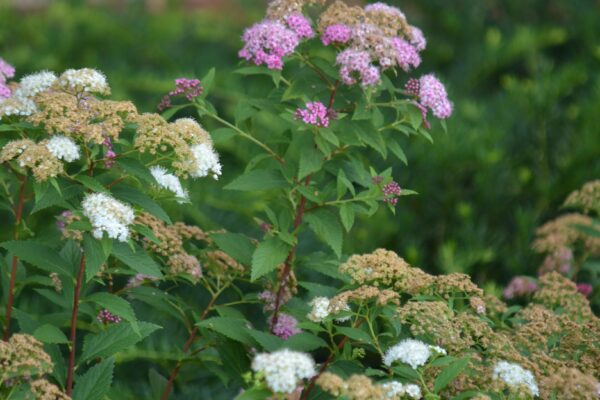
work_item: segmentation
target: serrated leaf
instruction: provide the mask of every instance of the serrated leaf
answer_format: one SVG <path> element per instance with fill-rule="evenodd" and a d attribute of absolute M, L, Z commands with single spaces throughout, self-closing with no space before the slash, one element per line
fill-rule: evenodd
<path fill-rule="evenodd" d="M 340 169 L 337 176 L 337 199 L 341 199 L 348 189 L 354 197 L 356 194 L 355 189 L 353 185 L 347 177 L 344 171 Z"/>
<path fill-rule="evenodd" d="M 83 238 L 83 244 L 86 264 L 85 267 L 86 281 L 89 281 L 94 278 L 94 277 L 100 269 L 101 265 L 107 260 L 109 254 L 105 254 L 102 246 L 101 242 L 91 236 L 90 234 L 86 233 Z"/>
<path fill-rule="evenodd" d="M 69 276 L 71 275 L 69 271 L 68 262 L 61 257 L 57 251 L 47 246 L 32 240 L 25 240 L 23 241 L 11 241 L 0 243 L 0 248 L 1 246 L 20 259 L 44 270 L 51 272 L 57 272 Z"/>
<path fill-rule="evenodd" d="M 368 333 L 362 330 L 357 328 L 347 327 L 336 327 L 338 333 L 342 334 L 350 338 L 350 339 L 358 341 L 364 343 L 371 343 L 372 339 Z"/>
<path fill-rule="evenodd" d="M 462 372 L 467 366 L 469 362 L 469 358 L 464 358 L 456 361 L 449 365 L 440 372 L 437 376 L 434 382 L 434 392 L 438 393 L 442 390 Z"/>
<path fill-rule="evenodd" d="M 154 178 L 150 172 L 147 167 L 137 160 L 130 158 L 118 158 L 117 163 L 124 171 L 131 175 L 148 184 L 155 184 L 156 182 Z"/>
<path fill-rule="evenodd" d="M 339 211 L 341 220 L 343 225 L 347 232 L 349 232 L 354 224 L 355 218 L 355 211 L 351 204 L 343 203 L 340 207 Z"/>
<path fill-rule="evenodd" d="M 98 292 L 100 293 L 95 293 L 88 297 L 87 300 L 91 301 L 110 311 L 111 313 L 116 315 L 131 323 L 132 328 L 136 333 L 140 334 L 138 323 L 133 309 L 130 303 L 122 298 L 113 294 L 105 292 Z"/>
<path fill-rule="evenodd" d="M 406 165 L 408 165 L 407 157 L 406 156 L 403 150 L 398 142 L 392 139 L 388 139 L 387 142 L 388 147 L 396 157 L 400 160 Z"/>
<path fill-rule="evenodd" d="M 300 155 L 298 177 L 299 180 L 303 179 L 307 176 L 311 174 L 320 170 L 323 164 L 323 154 L 315 149 L 309 149 L 307 150 L 303 150 Z"/>
<path fill-rule="evenodd" d="M 246 235 L 234 233 L 220 233 L 211 235 L 211 237 L 219 248 L 239 262 L 244 265 L 251 266 L 252 256 L 256 247 Z"/>
<path fill-rule="evenodd" d="M 251 389 L 245 390 L 238 395 L 234 400 L 264 400 L 272 397 L 272 391 L 266 388 L 262 387 L 252 387 Z"/>
<path fill-rule="evenodd" d="M 257 247 L 252 256 L 252 263 L 251 280 L 253 281 L 276 269 L 279 264 L 283 263 L 286 259 L 290 250 L 290 246 L 278 238 L 274 237 L 261 242 Z"/>
<path fill-rule="evenodd" d="M 272 189 L 286 187 L 288 183 L 279 171 L 257 169 L 245 173 L 239 176 L 223 188 L 227 190 L 247 191 Z"/>
<path fill-rule="evenodd" d="M 283 346 L 286 342 L 282 339 L 272 334 L 265 332 L 255 330 L 251 329 L 247 329 L 247 333 L 265 350 L 269 352 L 275 351 Z"/>
<path fill-rule="evenodd" d="M 112 382 L 114 367 L 114 359 L 109 358 L 91 368 L 82 376 L 77 376 L 75 380 L 75 385 L 72 397 L 73 399 L 82 400 L 102 400 L 110 388 Z"/>
<path fill-rule="evenodd" d="M 105 358 L 131 347 L 146 338 L 157 330 L 162 328 L 155 324 L 144 322 L 139 322 L 139 334 L 134 331 L 130 324 L 125 323 L 109 325 L 106 329 L 95 334 L 88 334 L 85 338 L 83 346 L 83 351 L 79 363 L 84 363 L 95 358 Z"/>
<path fill-rule="evenodd" d="M 65 334 L 58 328 L 52 325 L 44 324 L 35 330 L 33 336 L 40 341 L 44 343 L 57 344 L 61 344 L 68 343 L 69 341 Z"/>
<path fill-rule="evenodd" d="M 327 343 L 323 339 L 316 335 L 306 332 L 302 332 L 289 337 L 285 342 L 285 347 L 293 350 L 307 352 L 315 350 L 321 348 L 327 347 Z"/>
<path fill-rule="evenodd" d="M 75 177 L 75 181 L 76 180 L 81 183 L 87 188 L 93 191 L 94 192 L 102 192 L 107 193 L 108 191 L 102 184 L 95 179 L 86 175 L 79 175 Z"/>
<path fill-rule="evenodd" d="M 201 328 L 207 328 L 223 335 L 231 339 L 247 345 L 253 345 L 252 340 L 246 330 L 246 321 L 242 319 L 226 317 L 212 317 L 198 323 L 196 325 Z"/>
<path fill-rule="evenodd" d="M 135 252 L 125 243 L 119 242 L 115 242 L 113 246 L 112 253 L 119 260 L 134 270 L 140 273 L 149 275 L 160 278 L 162 277 L 162 273 L 160 271 L 160 267 L 143 249 L 138 246 L 135 247 Z"/>
<path fill-rule="evenodd" d="M 140 191 L 128 186 L 119 186 L 112 189 L 115 197 L 122 201 L 136 205 L 170 225 L 172 223 L 170 218 L 160 205 Z"/>
<path fill-rule="evenodd" d="M 320 209 L 313 212 L 306 214 L 304 218 L 313 232 L 323 241 L 329 245 L 339 259 L 341 257 L 343 238 L 343 234 L 341 225 L 335 214 L 323 209 Z"/>
<path fill-rule="evenodd" d="M 200 81 L 204 89 L 202 95 L 203 98 L 207 96 L 212 88 L 214 82 L 215 74 L 215 69 L 213 66 L 207 73 Z"/>

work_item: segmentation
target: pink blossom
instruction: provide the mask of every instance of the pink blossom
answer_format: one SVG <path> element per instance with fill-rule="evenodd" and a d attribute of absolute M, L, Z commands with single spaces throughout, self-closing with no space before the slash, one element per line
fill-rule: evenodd
<path fill-rule="evenodd" d="M 335 24 L 327 27 L 321 37 L 322 43 L 326 46 L 333 43 L 336 44 L 345 44 L 351 39 L 352 35 L 352 29 L 346 25 L 340 24 Z"/>
<path fill-rule="evenodd" d="M 537 289 L 537 285 L 535 281 L 531 278 L 526 276 L 515 276 L 510 282 L 504 290 L 503 294 L 506 299 L 512 299 L 516 297 L 522 297 L 529 294 L 534 293 Z"/>
<path fill-rule="evenodd" d="M 171 90 L 168 94 L 164 96 L 158 106 L 158 110 L 162 111 L 171 106 L 171 98 L 181 95 L 184 95 L 189 102 L 193 101 L 194 99 L 202 94 L 204 89 L 201 84 L 200 80 L 197 79 L 179 78 L 175 80 L 175 89 Z"/>
<path fill-rule="evenodd" d="M 397 182 L 393 181 L 383 187 L 382 191 L 384 195 L 384 202 L 394 206 L 398 203 L 398 198 L 401 194 L 401 188 Z"/>
<path fill-rule="evenodd" d="M 103 144 L 106 148 L 107 150 L 105 154 L 104 167 L 108 169 L 112 168 L 114 164 L 116 157 L 117 159 L 117 155 L 113 150 L 112 142 L 109 137 L 105 137 Z"/>
<path fill-rule="evenodd" d="M 9 78 L 10 78 L 14 77 L 15 69 L 14 67 L 1 58 L 0 59 L 0 83 L 4 83 Z"/>
<path fill-rule="evenodd" d="M 401 10 L 396 7 L 392 6 L 382 2 L 377 2 L 372 4 L 365 6 L 364 10 L 368 13 L 383 13 L 391 15 L 395 15 L 399 16 L 404 19 L 406 19 L 405 14 Z"/>
<path fill-rule="evenodd" d="M 292 316 L 287 314 L 282 313 L 278 316 L 276 324 L 272 328 L 272 332 L 277 336 L 285 340 L 294 335 L 298 333 L 303 332 L 297 326 L 298 321 Z"/>
<path fill-rule="evenodd" d="M 285 27 L 281 22 L 275 21 L 265 20 L 252 26 L 245 31 L 242 38 L 245 43 L 244 47 L 237 53 L 240 57 L 253 62 L 257 65 L 261 65 L 265 64 L 269 69 L 277 69 L 279 70 L 283 68 L 283 57 L 292 54 L 299 43 L 300 39 L 294 31 Z"/>
<path fill-rule="evenodd" d="M 300 13 L 294 13 L 287 16 L 285 20 L 289 28 L 297 34 L 299 38 L 312 38 L 314 35 L 310 22 L 305 16 Z"/>
<path fill-rule="evenodd" d="M 422 76 L 419 80 L 419 100 L 422 105 L 432 110 L 433 114 L 438 118 L 443 119 L 449 118 L 453 112 L 453 107 L 447 96 L 447 93 L 443 84 L 432 74 Z"/>
<path fill-rule="evenodd" d="M 113 314 L 109 311 L 107 309 L 103 309 L 98 313 L 97 318 L 97 320 L 101 323 L 107 326 L 110 322 L 111 323 L 117 324 L 121 322 L 121 318 L 118 316 Z"/>
<path fill-rule="evenodd" d="M 414 26 L 411 26 L 411 30 L 412 38 L 410 41 L 410 45 L 411 44 L 415 47 L 418 52 L 422 51 L 426 48 L 427 42 L 422 30 Z"/>
<path fill-rule="evenodd" d="M 356 77 L 360 78 L 362 86 L 371 86 L 377 84 L 380 79 L 380 73 L 379 69 L 371 64 L 370 56 L 368 52 L 354 49 L 347 49 L 338 54 L 336 61 L 336 64 L 340 65 L 340 75 L 343 82 L 347 85 L 352 85 L 357 83 Z"/>
<path fill-rule="evenodd" d="M 329 120 L 328 109 L 323 103 L 319 102 L 308 102 L 305 109 L 297 109 L 295 114 L 297 119 L 302 119 L 304 123 L 313 125 L 319 127 L 327 127 L 329 124 Z"/>
<path fill-rule="evenodd" d="M 263 306 L 264 311 L 271 311 L 275 309 L 275 307 L 276 295 L 272 292 L 268 290 L 265 290 L 258 295 L 258 299 L 264 302 L 265 303 L 264 308 Z"/>
<path fill-rule="evenodd" d="M 578 283 L 577 285 L 577 289 L 579 293 L 580 293 L 586 297 L 590 297 L 588 296 L 593 292 L 593 288 L 591 284 L 587 283 Z"/>
<path fill-rule="evenodd" d="M 7 98 L 11 97 L 12 93 L 10 88 L 3 83 L 0 83 L 0 98 Z"/>
<path fill-rule="evenodd" d="M 392 44 L 396 52 L 396 56 L 398 65 L 407 73 L 411 68 L 415 68 L 419 66 L 421 62 L 421 59 L 419 53 L 416 48 L 405 40 L 397 37 L 392 39 Z"/>

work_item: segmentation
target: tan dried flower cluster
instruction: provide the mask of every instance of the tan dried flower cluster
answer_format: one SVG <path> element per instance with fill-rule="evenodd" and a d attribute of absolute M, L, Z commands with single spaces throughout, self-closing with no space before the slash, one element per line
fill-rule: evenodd
<path fill-rule="evenodd" d="M 542 253 L 550 253 L 559 249 L 568 248 L 572 248 L 576 242 L 582 243 L 587 251 L 593 254 L 600 254 L 600 239 L 587 235 L 576 228 L 579 225 L 587 227 L 591 227 L 593 223 L 592 219 L 586 215 L 575 213 L 569 213 L 548 222 L 536 230 L 536 239 L 532 246 L 535 251 Z"/>
<path fill-rule="evenodd" d="M 50 280 L 51 278 L 52 286 L 54 287 L 55 291 L 59 293 L 62 292 L 63 288 L 63 284 L 58 274 L 59 273 L 53 272 L 49 274 Z"/>
<path fill-rule="evenodd" d="M 77 139 L 102 145 L 106 138 L 114 140 L 118 138 L 126 123 L 137 115 L 136 107 L 131 102 L 121 101 L 101 100 L 91 95 L 77 95 L 60 90 L 60 87 L 55 87 L 56 90 L 49 90 L 38 94 L 35 99 L 38 110 L 28 118 L 29 122 L 39 126 L 43 126 L 49 135 L 59 133 Z"/>
<path fill-rule="evenodd" d="M 6 342 L 0 340 L 0 370 L 4 379 L 30 379 L 31 377 L 43 375 L 52 371 L 53 365 L 50 356 L 44 352 L 42 343 L 30 335 L 22 334 L 15 334 Z"/>
<path fill-rule="evenodd" d="M 337 24 L 342 24 L 350 27 L 362 23 L 366 22 L 366 14 L 362 7 L 356 6 L 350 6 L 341 0 L 337 0 L 327 8 L 320 16 L 318 23 L 318 29 L 321 34 L 324 32 L 327 27 Z"/>
<path fill-rule="evenodd" d="M 344 380 L 336 374 L 325 372 L 316 380 L 316 384 L 324 391 L 336 397 L 344 396 L 349 400 L 380 400 L 386 398 L 385 393 L 381 385 L 376 384 L 368 377 L 364 375 L 359 375 L 355 374 L 350 376 L 347 380 Z"/>
<path fill-rule="evenodd" d="M 586 320 L 595 319 L 594 315 L 590 308 L 589 301 L 583 295 L 578 292 L 576 284 L 567 278 L 556 272 L 551 272 L 540 277 L 538 290 L 534 294 L 533 301 L 540 303 L 546 307 L 554 310 L 558 309 L 574 318 L 580 318 Z"/>
<path fill-rule="evenodd" d="M 209 134 L 195 121 L 189 118 L 185 118 L 179 119 L 172 123 L 168 123 L 160 115 L 147 113 L 136 116 L 134 121 L 138 126 L 137 135 L 134 142 L 134 147 L 142 153 L 147 152 L 153 155 L 160 153 L 173 152 L 175 157 L 171 164 L 178 176 L 187 177 L 194 174 L 198 167 L 196 158 L 192 150 L 191 146 L 199 144 L 205 144 L 212 148 L 212 141 Z"/>
<path fill-rule="evenodd" d="M 330 300 L 330 305 L 329 307 L 332 312 L 338 312 L 347 309 L 347 305 L 351 302 L 360 303 L 375 300 L 377 305 L 385 305 L 391 303 L 399 305 L 400 301 L 400 297 L 398 293 L 388 289 L 383 289 L 373 286 L 364 285 L 352 290 L 345 291 L 337 295 Z"/>
<path fill-rule="evenodd" d="M 594 180 L 583 185 L 581 189 L 573 192 L 568 196 L 564 204 L 564 206 L 582 209 L 586 213 L 593 211 L 600 215 L 600 180 Z"/>
<path fill-rule="evenodd" d="M 61 217 L 64 223 L 65 227 L 62 231 L 62 237 L 65 239 L 72 239 L 79 242 L 83 241 L 83 231 L 69 228 L 69 225 L 73 223 L 81 220 L 81 216 L 71 213 L 68 214 L 68 215 Z"/>
<path fill-rule="evenodd" d="M 52 154 L 46 146 L 44 141 L 37 143 L 27 139 L 10 141 L 0 151 L 0 164 L 15 159 L 20 167 L 30 169 L 37 181 L 42 182 L 54 177 L 64 172 L 64 167 L 62 162 Z"/>
<path fill-rule="evenodd" d="M 297 13 L 302 13 L 303 7 L 312 4 L 324 4 L 327 0 L 271 0 L 268 5 L 266 14 L 267 18 L 273 20 L 277 20 L 282 19 L 289 15 Z"/>
<path fill-rule="evenodd" d="M 34 396 L 35 400 L 70 400 L 71 398 L 64 393 L 55 385 L 51 383 L 44 379 L 38 379 L 31 382 L 30 385 L 31 391 Z"/>
<path fill-rule="evenodd" d="M 598 382 L 594 377 L 584 374 L 575 368 L 561 367 L 554 373 L 542 379 L 540 385 L 542 399 L 550 399 L 554 398 L 559 399 L 594 400 L 598 399 L 600 386 Z"/>
<path fill-rule="evenodd" d="M 180 223 L 168 226 L 165 222 L 148 213 L 142 213 L 136 217 L 136 223 L 147 226 L 158 240 L 158 244 L 146 237 L 142 241 L 145 249 L 166 258 L 171 274 L 178 274 L 182 273 L 190 275 L 193 279 L 199 279 L 202 275 L 200 263 L 197 258 L 187 253 L 183 246 L 184 240 L 195 239 L 202 240 L 206 235 L 199 228 L 190 226 Z"/>

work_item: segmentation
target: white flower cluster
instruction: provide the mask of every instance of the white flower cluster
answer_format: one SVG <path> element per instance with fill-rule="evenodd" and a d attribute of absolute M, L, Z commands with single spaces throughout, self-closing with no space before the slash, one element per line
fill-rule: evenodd
<path fill-rule="evenodd" d="M 93 193 L 86 196 L 82 203 L 83 213 L 90 221 L 94 229 L 92 233 L 95 238 L 101 239 L 104 231 L 109 237 L 124 242 L 128 240 L 129 236 L 129 225 L 133 223 L 135 217 L 133 209 L 129 206 L 104 193 Z"/>
<path fill-rule="evenodd" d="M 56 157 L 67 162 L 72 162 L 80 158 L 80 150 L 78 145 L 70 138 L 60 135 L 54 135 L 46 144 L 46 146 L 51 153 Z"/>
<path fill-rule="evenodd" d="M 33 99 L 37 94 L 48 89 L 57 79 L 54 73 L 46 71 L 42 71 L 37 73 L 29 75 L 21 79 L 18 87 L 11 97 L 0 102 L 0 117 L 13 115 L 18 116 L 28 116 L 35 112 L 37 109 Z"/>
<path fill-rule="evenodd" d="M 70 91 L 77 93 L 86 92 L 106 95 L 110 94 L 110 88 L 104 74 L 94 69 L 86 68 L 81 69 L 70 69 L 66 71 L 60 76 L 59 81 L 60 86 Z"/>
<path fill-rule="evenodd" d="M 351 310 L 348 304 L 344 304 L 343 306 L 339 307 L 333 308 L 330 301 L 327 297 L 315 297 L 309 304 L 312 308 L 311 312 L 307 316 L 311 321 L 319 323 L 325 319 L 331 314 L 335 315 L 341 311 L 349 311 Z M 348 316 L 337 318 L 336 317 L 335 321 L 341 323 L 348 321 L 352 317 Z"/>
<path fill-rule="evenodd" d="M 404 384 L 400 382 L 396 381 L 382 383 L 382 387 L 385 392 L 386 398 L 391 399 L 396 399 L 404 397 L 402 396 L 407 396 L 413 399 L 417 400 L 421 398 L 422 394 L 420 389 L 418 385 L 412 384 Z"/>
<path fill-rule="evenodd" d="M 494 379 L 500 379 L 509 386 L 514 387 L 524 386 L 527 387 L 533 396 L 539 396 L 539 390 L 534 376 L 531 371 L 525 369 L 519 365 L 514 363 L 510 363 L 506 361 L 500 361 L 495 364 L 493 374 Z"/>
<path fill-rule="evenodd" d="M 170 173 L 164 168 L 160 166 L 154 166 L 149 169 L 152 175 L 156 181 L 159 187 L 170 191 L 175 194 L 178 199 L 177 201 L 180 203 L 186 203 L 189 199 L 189 195 L 187 191 L 183 188 L 181 183 L 179 179 L 176 175 Z"/>
<path fill-rule="evenodd" d="M 437 353 L 446 354 L 445 350 L 437 346 L 431 346 L 418 340 L 412 339 L 405 339 L 387 350 L 383 358 L 384 364 L 389 367 L 396 361 L 400 361 L 409 365 L 414 369 L 425 364 L 432 354 L 432 350 Z"/>
<path fill-rule="evenodd" d="M 255 356 L 252 363 L 252 369 L 256 372 L 262 372 L 270 389 L 277 393 L 292 393 L 297 387 L 300 380 L 312 378 L 316 374 L 314 361 L 309 354 L 283 349 L 272 353 L 260 353 Z"/>
<path fill-rule="evenodd" d="M 219 155 L 210 144 L 204 143 L 191 145 L 191 150 L 195 160 L 196 170 L 190 174 L 192 177 L 197 178 L 205 177 L 212 173 L 213 178 L 216 179 L 221 175 L 222 167 L 219 161 Z"/>

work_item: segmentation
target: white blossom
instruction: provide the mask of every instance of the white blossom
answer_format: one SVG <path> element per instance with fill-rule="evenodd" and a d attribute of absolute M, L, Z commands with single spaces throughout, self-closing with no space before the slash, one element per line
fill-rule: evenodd
<path fill-rule="evenodd" d="M 431 345 L 430 344 L 429 349 L 434 352 L 446 356 L 444 355 L 448 355 L 447 354 L 446 350 L 438 346 Z"/>
<path fill-rule="evenodd" d="M 400 361 L 409 365 L 414 369 L 425 364 L 431 355 L 430 346 L 420 341 L 412 339 L 405 339 L 387 350 L 383 358 L 384 364 L 389 367 L 396 361 Z"/>
<path fill-rule="evenodd" d="M 110 88 L 104 74 L 94 69 L 86 68 L 81 69 L 70 69 L 66 71 L 60 76 L 59 81 L 60 86 L 67 90 L 77 93 L 84 92 L 102 94 L 106 95 L 110 93 Z"/>
<path fill-rule="evenodd" d="M 495 364 L 493 374 L 494 379 L 500 379 L 509 386 L 516 387 L 523 385 L 527 387 L 533 396 L 539 396 L 539 390 L 534 376 L 531 371 L 525 369 L 519 365 L 514 363 L 510 363 L 506 361 L 500 361 Z"/>
<path fill-rule="evenodd" d="M 400 382 L 396 381 L 385 382 L 381 385 L 385 393 L 386 398 L 391 399 L 396 399 L 401 398 L 404 396 L 408 396 L 413 399 L 420 399 L 422 395 L 419 386 L 412 384 L 404 384 Z"/>
<path fill-rule="evenodd" d="M 47 71 L 41 71 L 34 74 L 29 75 L 21 79 L 18 87 L 15 92 L 15 97 L 23 99 L 21 98 L 31 99 L 38 94 L 46 90 L 58 79 L 54 73 Z"/>
<path fill-rule="evenodd" d="M 35 103 L 31 100 L 26 98 L 18 98 L 15 96 L 4 100 L 0 100 L 0 120 L 4 117 L 13 116 L 29 116 L 37 110 Z"/>
<path fill-rule="evenodd" d="M 80 158 L 80 150 L 78 145 L 70 138 L 60 135 L 54 135 L 46 144 L 46 146 L 51 153 L 56 157 L 67 162 L 72 162 Z"/>
<path fill-rule="evenodd" d="M 222 167 L 219 161 L 219 156 L 211 145 L 207 143 L 201 143 L 190 146 L 194 158 L 195 166 L 195 170 L 190 175 L 195 178 L 205 177 L 212 173 L 213 178 L 216 179 L 220 176 Z"/>
<path fill-rule="evenodd" d="M 178 177 L 174 174 L 170 173 L 164 168 L 160 166 L 154 166 L 150 168 L 151 174 L 155 179 L 159 187 L 170 191 L 175 194 L 178 199 L 178 203 L 186 203 L 189 199 L 189 195 L 187 191 L 183 188 L 181 183 Z"/>
<path fill-rule="evenodd" d="M 86 196 L 82 203 L 83 213 L 90 221 L 94 229 L 92 233 L 95 238 L 101 239 L 105 231 L 109 238 L 116 239 L 122 242 L 128 241 L 129 235 L 129 225 L 133 223 L 135 217 L 133 209 L 129 206 L 104 193 L 93 193 Z"/>
<path fill-rule="evenodd" d="M 309 303 L 312 307 L 312 310 L 307 316 L 311 321 L 316 322 L 321 322 L 330 315 L 330 302 L 328 298 L 324 297 L 316 297 Z"/>
<path fill-rule="evenodd" d="M 262 372 L 270 389 L 277 393 L 292 393 L 297 387 L 300 380 L 312 378 L 316 373 L 314 361 L 309 354 L 283 349 L 272 353 L 260 353 L 255 356 L 252 363 L 252 369 L 256 372 Z"/>

